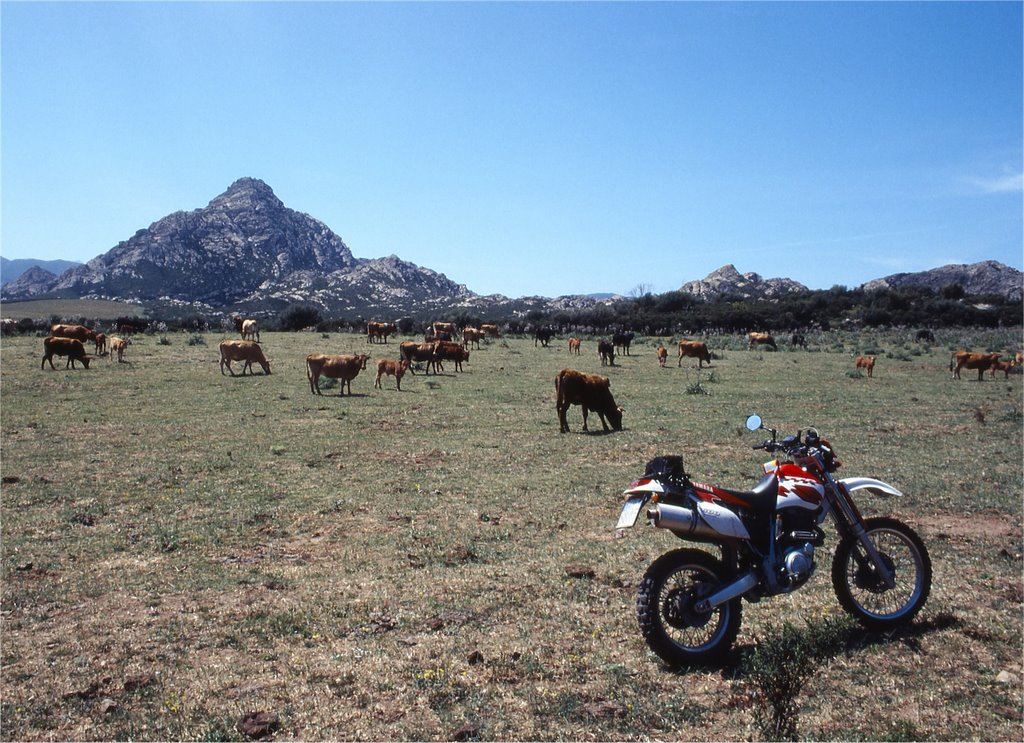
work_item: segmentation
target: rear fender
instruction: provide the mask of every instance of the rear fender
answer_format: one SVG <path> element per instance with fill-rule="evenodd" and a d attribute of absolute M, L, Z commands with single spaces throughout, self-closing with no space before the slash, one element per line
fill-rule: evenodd
<path fill-rule="evenodd" d="M 882 496 L 903 496 L 903 493 L 893 486 L 878 479 L 863 477 L 853 477 L 841 479 L 840 483 L 845 486 L 848 492 L 852 493 L 856 491 L 866 491 L 872 494 Z"/>

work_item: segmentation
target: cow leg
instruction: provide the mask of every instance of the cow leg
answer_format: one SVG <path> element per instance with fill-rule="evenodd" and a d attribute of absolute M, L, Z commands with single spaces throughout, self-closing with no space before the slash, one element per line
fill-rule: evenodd
<path fill-rule="evenodd" d="M 567 414 L 568 405 L 556 404 L 556 408 L 559 420 L 560 428 L 560 433 L 568 433 L 569 431 L 566 414 Z"/>
<path fill-rule="evenodd" d="M 374 388 L 379 389 L 381 389 L 381 375 L 380 371 L 376 376 L 374 384 Z"/>
<path fill-rule="evenodd" d="M 587 420 L 588 418 L 588 409 L 585 405 L 581 405 L 583 422 L 582 428 L 581 430 L 585 432 L 589 432 Z"/>

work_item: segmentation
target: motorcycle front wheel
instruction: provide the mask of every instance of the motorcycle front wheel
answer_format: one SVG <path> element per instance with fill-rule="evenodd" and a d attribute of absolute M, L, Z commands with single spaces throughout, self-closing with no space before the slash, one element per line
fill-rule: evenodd
<path fill-rule="evenodd" d="M 637 599 L 637 616 L 642 635 L 650 648 L 670 666 L 707 665 L 721 660 L 737 637 L 741 618 L 741 602 L 738 598 L 720 605 L 709 612 L 698 612 L 693 605 L 722 588 L 727 578 L 725 566 L 710 554 L 698 550 L 680 549 L 662 555 L 646 571 L 640 586 Z"/>
<path fill-rule="evenodd" d="M 843 608 L 869 629 L 883 631 L 910 621 L 924 605 L 930 592 L 932 571 L 930 558 L 923 542 L 912 528 L 893 518 L 880 517 L 864 520 L 867 535 L 893 574 L 895 585 L 892 589 L 887 586 L 856 536 L 848 535 L 838 544 L 832 566 L 832 583 L 838 599 Z"/>

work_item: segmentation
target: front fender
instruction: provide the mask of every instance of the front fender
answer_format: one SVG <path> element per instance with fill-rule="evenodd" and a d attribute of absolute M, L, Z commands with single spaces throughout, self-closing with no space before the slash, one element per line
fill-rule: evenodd
<path fill-rule="evenodd" d="M 865 490 L 875 495 L 888 496 L 901 496 L 904 494 L 896 488 L 878 479 L 863 477 L 842 478 L 840 482 L 846 487 L 848 492 L 852 492 L 860 490 Z"/>

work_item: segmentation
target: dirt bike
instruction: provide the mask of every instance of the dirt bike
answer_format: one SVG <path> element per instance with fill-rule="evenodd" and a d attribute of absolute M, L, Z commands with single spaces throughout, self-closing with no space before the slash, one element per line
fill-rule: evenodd
<path fill-rule="evenodd" d="M 677 549 L 662 555 L 648 567 L 639 588 L 636 609 L 641 632 L 649 647 L 672 667 L 721 662 L 738 635 L 741 619 L 741 603 L 793 592 L 803 586 L 815 571 L 818 551 L 827 536 L 820 525 L 830 516 L 840 537 L 831 564 L 832 585 L 841 607 L 871 630 L 886 630 L 910 621 L 926 602 L 931 586 L 931 561 L 924 543 L 913 529 L 892 517 L 863 518 L 853 500 L 853 494 L 903 495 L 898 489 L 880 480 L 865 477 L 835 478 L 841 463 L 830 443 L 813 428 L 777 440 L 778 432 L 765 426 L 758 415 L 751 415 L 745 424 L 750 431 L 766 430 L 772 437 L 753 447 L 779 456 L 764 465 L 765 476 L 752 490 L 743 492 L 691 481 L 679 456 L 661 456 L 648 462 L 644 475 L 624 490 L 624 504 L 615 529 L 634 527 L 645 505 L 647 522 L 684 539 L 718 546 L 720 557 L 698 549 Z"/>

